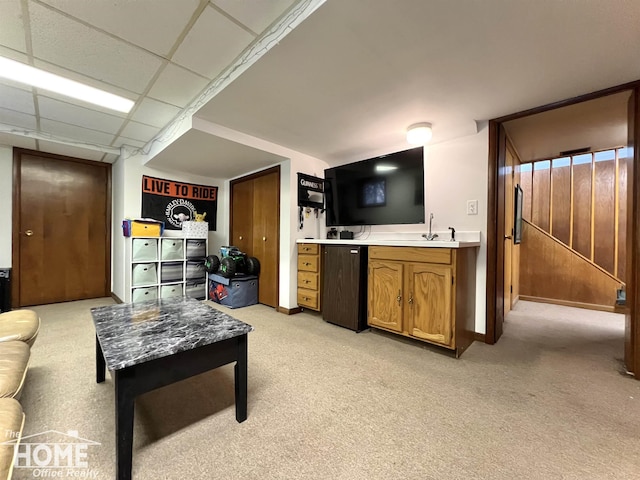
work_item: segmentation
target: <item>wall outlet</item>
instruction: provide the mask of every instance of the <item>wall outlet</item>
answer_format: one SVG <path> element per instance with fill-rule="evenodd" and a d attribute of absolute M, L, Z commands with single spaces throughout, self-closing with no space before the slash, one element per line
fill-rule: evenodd
<path fill-rule="evenodd" d="M 477 215 L 478 213 L 478 200 L 468 200 L 467 203 L 467 215 Z"/>

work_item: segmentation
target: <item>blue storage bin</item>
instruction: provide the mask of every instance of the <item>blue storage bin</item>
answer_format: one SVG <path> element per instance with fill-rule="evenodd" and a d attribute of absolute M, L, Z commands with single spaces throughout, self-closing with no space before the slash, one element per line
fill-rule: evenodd
<path fill-rule="evenodd" d="M 215 302 L 233 308 L 237 308 L 252 305 L 258 303 L 258 277 L 249 275 L 237 276 L 232 278 L 228 278 L 215 274 L 209 274 L 209 298 Z"/>

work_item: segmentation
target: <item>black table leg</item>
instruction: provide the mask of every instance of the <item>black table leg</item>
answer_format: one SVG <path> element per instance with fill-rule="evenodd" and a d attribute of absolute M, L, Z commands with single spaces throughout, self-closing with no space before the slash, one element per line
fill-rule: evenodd
<path fill-rule="evenodd" d="M 131 379 L 127 378 L 127 371 L 115 371 L 116 417 L 116 480 L 130 480 L 132 477 L 132 457 L 133 437 L 134 415 L 134 401 L 135 397 L 132 391 Z"/>
<path fill-rule="evenodd" d="M 105 381 L 105 368 L 106 370 L 105 362 L 102 350 L 97 335 L 96 336 L 96 382 L 101 383 Z"/>
<path fill-rule="evenodd" d="M 235 392 L 236 414 L 236 419 L 239 424 L 247 419 L 247 346 L 247 334 L 238 337 L 238 356 L 235 368 Z"/>

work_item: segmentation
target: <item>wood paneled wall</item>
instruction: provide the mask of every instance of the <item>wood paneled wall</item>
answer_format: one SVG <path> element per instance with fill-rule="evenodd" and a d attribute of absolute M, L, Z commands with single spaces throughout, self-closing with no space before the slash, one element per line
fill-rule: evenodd
<path fill-rule="evenodd" d="M 609 150 L 525 164 L 520 167 L 521 177 L 520 182 L 524 192 L 523 218 L 541 229 L 605 270 L 624 283 L 625 276 L 626 233 L 626 203 L 627 187 L 624 149 Z"/>
<path fill-rule="evenodd" d="M 616 290 L 622 285 L 615 277 L 569 248 L 564 244 L 539 228 L 527 222 L 523 222 L 523 234 L 521 252 L 520 298 L 524 300 L 535 300 L 609 311 L 613 311 L 616 298 Z"/>

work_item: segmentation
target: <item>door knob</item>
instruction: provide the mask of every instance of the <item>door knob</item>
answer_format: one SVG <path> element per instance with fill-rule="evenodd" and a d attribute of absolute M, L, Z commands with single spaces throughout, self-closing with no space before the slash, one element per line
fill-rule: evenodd
<path fill-rule="evenodd" d="M 243 240 L 243 236 L 239 236 L 239 240 Z"/>
<path fill-rule="evenodd" d="M 510 235 L 506 235 L 505 234 L 504 239 L 510 239 L 508 240 L 512 239 L 512 236 Z"/>
<path fill-rule="evenodd" d="M 262 240 L 265 241 L 266 241 L 266 237 L 262 237 Z"/>
<path fill-rule="evenodd" d="M 25 233 L 25 235 L 30 237 L 31 236 L 35 233 L 31 230 L 26 230 Z"/>

